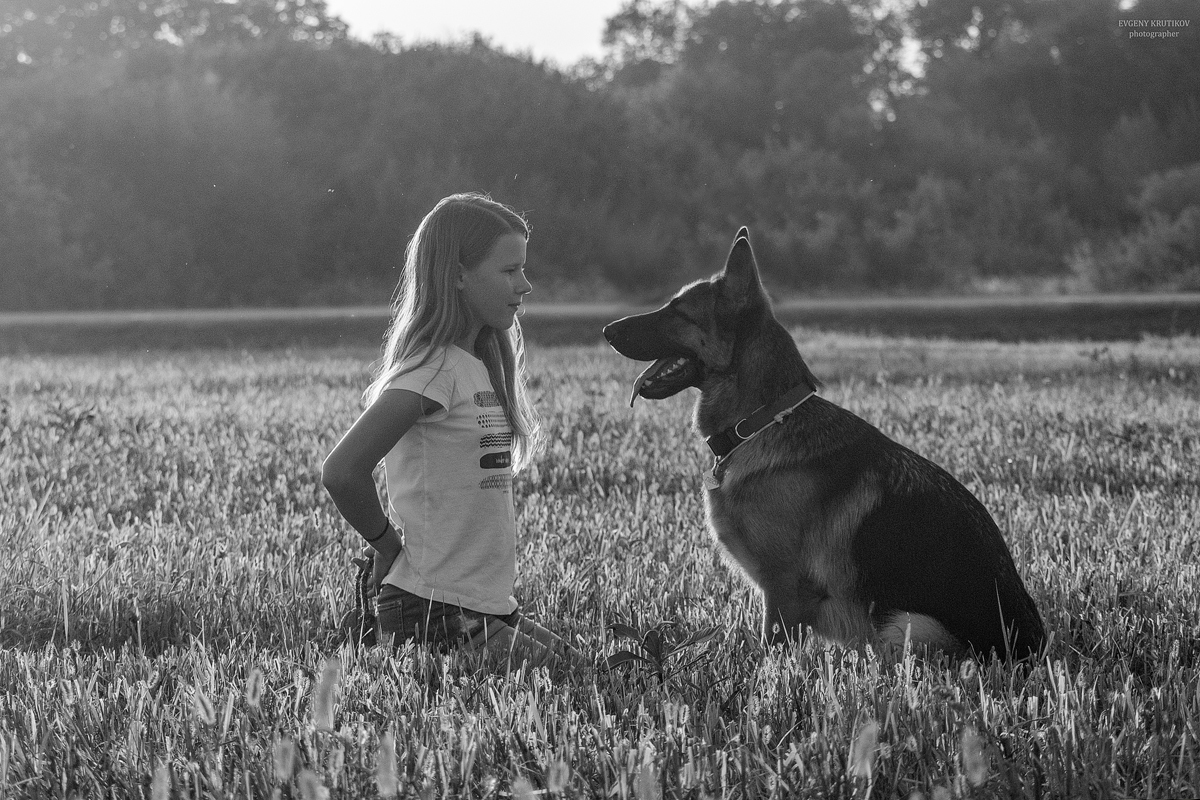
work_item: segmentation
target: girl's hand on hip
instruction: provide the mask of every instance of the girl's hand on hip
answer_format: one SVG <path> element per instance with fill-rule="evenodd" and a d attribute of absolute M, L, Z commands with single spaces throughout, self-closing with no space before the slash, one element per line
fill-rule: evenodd
<path fill-rule="evenodd" d="M 373 595 L 378 593 L 382 585 L 384 578 L 386 577 L 399 553 L 398 549 L 390 558 L 379 552 L 374 552 L 373 564 L 372 571 L 369 582 L 369 592 Z"/>
<path fill-rule="evenodd" d="M 380 541 L 364 546 L 363 551 L 363 557 L 354 561 L 362 566 L 366 564 L 368 558 L 372 559 L 372 569 L 367 589 L 368 596 L 376 596 L 384 580 L 402 549 L 402 540 L 400 534 L 390 527 Z"/>

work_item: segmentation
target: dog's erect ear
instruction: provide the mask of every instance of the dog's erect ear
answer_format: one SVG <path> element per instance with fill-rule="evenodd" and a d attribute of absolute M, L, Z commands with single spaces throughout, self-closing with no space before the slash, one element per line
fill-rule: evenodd
<path fill-rule="evenodd" d="M 728 294 L 737 298 L 750 298 L 761 297 L 763 293 L 756 262 L 747 236 L 749 231 L 743 226 L 739 231 L 729 254 L 725 268 L 721 274 Z"/>
<path fill-rule="evenodd" d="M 747 239 L 748 241 L 749 233 L 747 226 L 742 226 L 738 231 L 735 237 L 735 242 L 739 239 Z"/>

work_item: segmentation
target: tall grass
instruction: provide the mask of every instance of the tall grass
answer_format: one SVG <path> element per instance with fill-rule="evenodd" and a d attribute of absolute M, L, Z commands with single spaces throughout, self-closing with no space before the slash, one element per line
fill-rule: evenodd
<path fill-rule="evenodd" d="M 343 648 L 334 623 L 351 598 L 350 556 L 360 545 L 318 486 L 318 463 L 355 416 L 371 351 L 216 352 L 0 359 L 0 782 L 5 796 L 230 797 L 418 796 L 786 797 L 1198 796 L 1200 741 L 1200 475 L 1200 341 L 1184 338 L 1108 344 L 995 345 L 797 332 L 827 395 L 948 468 L 977 493 L 997 518 L 1054 638 L 1044 661 L 1027 666 L 884 659 L 809 640 L 786 651 L 763 651 L 757 643 L 758 598 L 723 562 L 704 527 L 698 480 L 708 457 L 689 425 L 691 397 L 626 405 L 635 365 L 597 347 L 534 350 L 534 387 L 549 428 L 550 448 L 515 485 L 521 529 L 519 593 L 525 612 L 598 658 L 619 648 L 608 625 L 660 630 L 669 644 L 714 625 L 721 635 L 667 657 L 661 672 L 634 663 L 611 671 L 526 670 L 497 656 Z"/>

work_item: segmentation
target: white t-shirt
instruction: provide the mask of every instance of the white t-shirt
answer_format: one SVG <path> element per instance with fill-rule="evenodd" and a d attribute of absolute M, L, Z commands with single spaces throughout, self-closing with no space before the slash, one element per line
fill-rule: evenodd
<path fill-rule="evenodd" d="M 404 546 L 384 581 L 421 597 L 489 614 L 509 614 L 518 608 L 513 594 L 516 570 L 515 516 L 512 494 L 512 433 L 483 362 L 455 345 L 433 353 L 427 363 L 392 380 L 386 388 L 411 390 L 441 405 L 443 410 L 420 418 L 384 458 L 389 518 L 404 537 Z"/>

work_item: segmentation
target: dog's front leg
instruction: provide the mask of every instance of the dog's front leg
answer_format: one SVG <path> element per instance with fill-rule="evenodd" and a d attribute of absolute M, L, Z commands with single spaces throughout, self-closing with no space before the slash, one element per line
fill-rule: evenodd
<path fill-rule="evenodd" d="M 769 645 L 800 643 L 802 639 L 804 625 L 814 626 L 823 596 L 804 580 L 795 575 L 773 576 L 761 584 L 764 602 L 764 612 L 762 638 Z"/>

